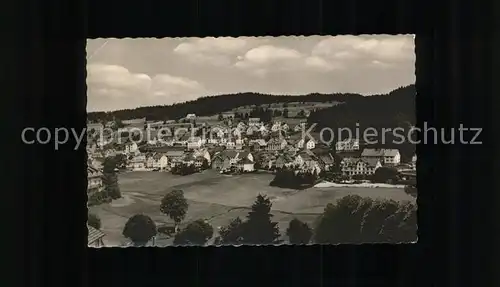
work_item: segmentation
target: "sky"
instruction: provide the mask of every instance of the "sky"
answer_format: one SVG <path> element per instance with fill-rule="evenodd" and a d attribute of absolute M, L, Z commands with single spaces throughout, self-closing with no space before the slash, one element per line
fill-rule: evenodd
<path fill-rule="evenodd" d="M 159 39 L 153 38 L 93 39 L 87 40 L 87 108 L 88 112 L 99 111 L 108 111 L 156 105 L 165 105 L 193 100 L 199 97 L 244 92 L 253 92 L 282 95 L 302 95 L 312 93 L 357 93 L 368 95 L 387 93 L 396 88 L 415 83 L 414 35 L 370 35 L 352 36 L 341 36 L 273 37 L 167 38 Z"/>

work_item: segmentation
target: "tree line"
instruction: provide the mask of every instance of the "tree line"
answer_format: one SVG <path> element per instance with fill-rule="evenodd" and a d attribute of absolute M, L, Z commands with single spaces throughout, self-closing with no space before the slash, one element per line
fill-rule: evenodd
<path fill-rule="evenodd" d="M 399 149 L 403 160 L 406 161 L 412 158 L 415 151 L 415 146 L 406 140 L 401 144 L 396 143 L 401 140 L 391 132 L 383 134 L 381 129 L 389 129 L 393 130 L 398 127 L 398 134 L 407 136 L 412 126 L 416 125 L 416 89 L 414 85 L 410 85 L 396 89 L 385 95 L 376 95 L 359 98 L 354 96 L 348 103 L 342 104 L 312 112 L 308 118 L 308 124 L 316 124 L 315 128 L 317 131 L 327 127 L 335 131 L 341 128 L 348 128 L 354 133 L 358 128 L 361 136 L 367 128 L 373 128 L 377 130 L 377 136 L 369 138 L 370 141 L 377 139 L 378 144 L 369 145 L 372 148 L 392 148 Z"/>
<path fill-rule="evenodd" d="M 296 171 L 292 169 L 286 168 L 276 170 L 275 176 L 271 182 L 270 181 L 270 186 L 274 186 L 284 188 L 289 188 L 298 189 L 311 186 L 315 184 L 319 178 L 319 174 L 312 171 Z"/>
<path fill-rule="evenodd" d="M 271 213 L 272 203 L 269 198 L 263 195 L 259 195 L 245 218 L 236 217 L 225 226 L 220 227 L 217 234 L 208 221 L 201 219 L 195 220 L 187 224 L 183 229 L 179 229 L 181 222 L 185 219 L 189 206 L 181 190 L 175 190 L 168 193 L 161 201 L 160 210 L 174 221 L 174 245 L 207 245 L 211 240 L 214 245 L 258 245 L 287 243 L 294 244 L 304 244 L 315 243 L 319 244 L 364 243 L 414 242 L 417 238 L 417 209 L 416 204 L 409 202 L 397 202 L 392 200 L 374 199 L 352 195 L 345 196 L 333 204 L 328 204 L 312 225 L 295 218 L 291 219 L 283 236 Z M 159 229 L 151 218 L 143 214 L 136 214 L 127 221 L 123 230 L 123 235 L 138 246 L 144 245 L 158 234 Z M 100 220 L 94 215 L 89 215 L 89 225 L 100 228 Z"/>

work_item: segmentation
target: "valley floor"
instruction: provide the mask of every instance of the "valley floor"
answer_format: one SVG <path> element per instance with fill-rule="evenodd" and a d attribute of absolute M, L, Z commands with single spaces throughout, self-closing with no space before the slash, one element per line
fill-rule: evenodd
<path fill-rule="evenodd" d="M 415 199 L 405 193 L 403 189 L 383 187 L 374 188 L 360 187 L 315 187 L 299 191 L 268 186 L 273 177 L 273 174 L 262 174 L 222 175 L 212 170 L 207 170 L 203 172 L 187 176 L 179 176 L 164 172 L 127 172 L 119 175 L 119 184 L 123 198 L 116 200 L 111 203 L 90 207 L 90 212 L 98 215 L 102 222 L 102 231 L 107 235 L 104 239 L 106 246 L 121 246 L 127 241 L 121 234 L 126 221 L 135 214 L 141 213 L 150 216 L 158 225 L 171 224 L 171 220 L 160 212 L 160 201 L 165 194 L 174 189 L 182 189 L 189 204 L 189 209 L 184 223 L 199 219 L 205 219 L 216 229 L 225 225 L 238 216 L 244 219 L 258 194 L 266 194 L 273 202 L 272 212 L 274 216 L 273 220 L 279 222 L 280 230 L 284 233 L 290 220 L 294 218 L 312 224 L 328 203 L 334 203 L 337 199 L 350 194 L 354 194 L 376 198 L 383 198 L 401 201 L 405 200 L 414 201 Z M 160 238 L 156 240 L 156 245 L 163 246 L 171 244 L 171 239 L 164 239 Z"/>

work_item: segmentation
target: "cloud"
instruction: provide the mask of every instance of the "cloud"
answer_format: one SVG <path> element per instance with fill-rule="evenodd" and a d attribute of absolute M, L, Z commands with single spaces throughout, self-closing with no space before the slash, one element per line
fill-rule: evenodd
<path fill-rule="evenodd" d="M 111 110 L 150 105 L 169 104 L 202 96 L 250 91 L 262 93 L 285 94 L 304 94 L 318 92 L 352 92 L 366 94 L 386 92 L 399 86 L 415 82 L 415 66 L 414 37 L 410 35 L 364 35 L 356 36 L 264 37 L 215 38 L 113 39 L 90 39 L 87 46 L 88 68 L 88 98 L 89 110 Z"/>
<path fill-rule="evenodd" d="M 131 74 L 126 68 L 115 65 L 93 64 L 87 65 L 87 84 L 93 87 L 102 89 L 125 90 L 133 90 L 140 91 L 149 89 L 151 82 L 151 78 L 145 74 Z"/>
<path fill-rule="evenodd" d="M 174 76 L 166 74 L 159 74 L 152 77 L 148 75 L 140 73 L 132 73 L 127 69 L 117 65 L 95 64 L 89 64 L 87 67 L 87 81 L 89 98 L 95 103 L 106 101 L 108 106 L 113 98 L 117 106 L 112 107 L 107 107 L 107 109 L 118 109 L 134 107 L 138 101 L 148 105 L 168 104 L 190 100 L 206 94 L 206 90 L 203 85 L 196 81 L 187 78 Z"/>
<path fill-rule="evenodd" d="M 201 84 L 196 81 L 190 79 L 163 74 L 157 75 L 152 79 L 152 83 L 151 92 L 152 96 L 163 98 L 167 98 L 175 102 L 192 100 L 198 97 L 205 92 L 205 88 Z"/>
<path fill-rule="evenodd" d="M 312 67 L 319 70 L 325 71 L 329 71 L 343 67 L 338 63 L 328 62 L 328 61 L 320 57 L 316 56 L 310 56 L 305 59 L 305 64 L 310 67 Z"/>
<path fill-rule="evenodd" d="M 257 75 L 263 76 L 272 71 L 275 72 L 308 70 L 329 71 L 336 68 L 336 66 L 317 56 L 311 56 L 301 53 L 294 49 L 269 45 L 263 45 L 247 51 L 245 55 L 238 57 L 238 61 L 234 66 L 241 69 L 249 70 Z"/>
<path fill-rule="evenodd" d="M 245 49 L 247 45 L 247 41 L 242 38 L 218 37 L 220 38 L 208 37 L 210 38 L 200 38 L 187 41 L 178 45 L 172 52 L 185 57 L 193 63 L 204 64 L 209 64 L 217 66 L 225 66 L 230 65 L 235 55 Z"/>
<path fill-rule="evenodd" d="M 330 37 L 319 42 L 312 50 L 312 55 L 323 57 L 332 60 L 344 61 L 360 59 L 368 59 L 373 61 L 390 62 L 414 60 L 414 39 L 413 35 L 409 35 L 394 37 L 366 36 L 357 36 L 347 35 L 345 36 Z"/>

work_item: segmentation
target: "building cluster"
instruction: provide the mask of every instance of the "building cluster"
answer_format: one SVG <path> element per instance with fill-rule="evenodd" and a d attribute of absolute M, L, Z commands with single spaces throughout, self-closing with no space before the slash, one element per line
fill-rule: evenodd
<path fill-rule="evenodd" d="M 332 170 L 335 164 L 340 165 L 341 172 L 348 176 L 373 174 L 378 167 L 386 165 L 399 166 L 401 161 L 401 155 L 397 149 L 381 149 L 361 148 L 359 140 L 349 139 L 335 143 L 336 154 L 341 156 L 339 162 L 335 163 L 335 158 L 330 147 L 318 141 L 320 137 L 314 133 L 304 136 L 306 129 L 306 123 L 299 123 L 294 126 L 278 121 L 266 125 L 258 118 L 250 118 L 240 121 L 234 118 L 234 113 L 225 113 L 217 121 L 207 122 L 193 114 L 187 115 L 183 121 L 159 121 L 149 122 L 144 119 L 138 119 L 123 121 L 124 128 L 102 135 L 89 135 L 87 150 L 89 158 L 89 189 L 98 186 L 99 169 L 102 165 L 104 158 L 121 154 L 125 159 L 125 167 L 130 170 L 168 171 L 180 164 L 198 167 L 212 168 L 221 172 L 251 172 L 258 169 L 271 170 L 287 168 L 299 171 L 319 173 Z M 108 123 L 103 126 L 114 126 Z"/>
<path fill-rule="evenodd" d="M 402 163 L 400 151 L 397 149 L 375 148 L 360 148 L 359 140 L 348 139 L 350 140 L 339 141 L 336 145 L 336 153 L 340 159 L 339 165 L 342 175 L 351 177 L 354 176 L 366 176 L 373 175 L 377 169 L 383 166 L 388 167 L 393 167 L 400 172 L 409 171 L 415 172 L 417 156 L 413 156 L 410 163 Z"/>

